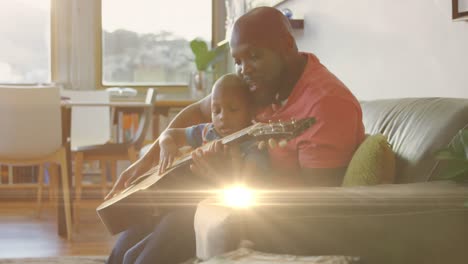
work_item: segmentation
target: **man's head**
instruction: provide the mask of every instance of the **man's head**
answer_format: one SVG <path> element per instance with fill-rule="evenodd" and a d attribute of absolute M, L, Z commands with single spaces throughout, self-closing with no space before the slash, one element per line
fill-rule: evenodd
<path fill-rule="evenodd" d="M 252 10 L 240 17 L 234 24 L 230 41 L 231 54 L 236 64 L 237 73 L 247 82 L 257 105 L 261 106 L 270 104 L 275 101 L 276 96 L 289 77 L 289 67 L 293 58 L 298 56 L 298 52 L 296 44 L 291 32 L 291 27 L 289 22 L 285 16 L 275 8 L 265 7 L 260 7 Z"/>
<path fill-rule="evenodd" d="M 218 134 L 224 137 L 250 125 L 252 118 L 252 109 L 250 101 L 250 94 L 247 86 L 244 81 L 235 74 L 226 74 L 220 78 L 215 82 L 211 96 L 212 121 Z"/>

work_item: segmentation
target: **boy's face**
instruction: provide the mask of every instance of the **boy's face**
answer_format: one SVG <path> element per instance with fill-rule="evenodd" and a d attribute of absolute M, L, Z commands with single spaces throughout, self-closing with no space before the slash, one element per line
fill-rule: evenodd
<path fill-rule="evenodd" d="M 211 106 L 212 112 L 212 121 L 218 134 L 223 137 L 238 131 L 250 125 L 251 123 L 251 112 L 247 97 L 248 93 L 241 90 L 243 89 L 237 89 L 233 87 L 229 87 L 225 86 L 221 83 L 213 90 Z"/>

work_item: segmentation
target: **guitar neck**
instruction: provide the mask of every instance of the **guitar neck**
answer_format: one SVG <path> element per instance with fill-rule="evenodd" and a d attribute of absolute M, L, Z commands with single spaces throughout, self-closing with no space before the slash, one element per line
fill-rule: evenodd
<path fill-rule="evenodd" d="M 222 144 L 227 145 L 245 141 L 249 139 L 250 137 L 248 133 L 252 128 L 254 125 L 247 127 L 221 139 Z M 191 162 L 192 158 L 191 157 L 193 151 L 189 153 L 182 156 L 174 162 L 170 169 L 185 165 Z M 210 144 L 206 144 L 199 147 L 199 148 L 205 151 L 209 149 L 210 148 Z"/>
<path fill-rule="evenodd" d="M 245 141 L 252 138 L 260 139 L 280 137 L 288 139 L 296 136 L 301 133 L 315 123 L 315 118 L 309 117 L 310 118 L 305 118 L 298 121 L 293 120 L 288 122 L 279 122 L 266 124 L 262 123 L 257 123 L 236 132 L 221 139 L 222 144 L 231 144 Z M 167 169 L 165 173 L 161 175 L 158 174 L 159 166 L 154 167 L 136 179 L 132 184 L 135 184 L 151 175 L 163 177 L 166 174 L 181 166 L 188 165 L 192 160 L 192 152 L 186 154 L 175 160 L 171 167 Z M 210 148 L 211 144 L 205 144 L 199 148 L 206 151 Z"/>

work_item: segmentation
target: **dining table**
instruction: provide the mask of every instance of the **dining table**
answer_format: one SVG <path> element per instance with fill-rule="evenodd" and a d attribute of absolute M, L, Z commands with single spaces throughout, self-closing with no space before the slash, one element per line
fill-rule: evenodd
<path fill-rule="evenodd" d="M 71 137 L 72 125 L 72 114 L 73 108 L 80 107 L 88 107 L 105 106 L 118 111 L 131 112 L 140 110 L 145 107 L 153 107 L 153 125 L 152 130 L 153 139 L 156 139 L 159 134 L 160 120 L 160 116 L 168 116 L 170 109 L 175 108 L 183 108 L 199 100 L 185 93 L 177 93 L 171 94 L 157 94 L 156 99 L 152 105 L 139 101 L 123 100 L 112 100 L 109 102 L 74 101 L 62 96 L 61 105 L 62 137 L 62 143 L 66 150 L 66 154 L 70 188 L 72 190 L 73 175 L 72 168 Z M 57 232 L 59 236 L 63 237 L 67 236 L 66 228 L 65 213 L 63 197 L 60 197 L 57 201 Z M 58 186 L 62 186 L 61 177 L 58 177 Z M 72 211 L 73 213 L 73 197 L 70 198 Z M 116 112 L 111 110 L 111 120 L 115 119 L 112 116 Z M 63 195 L 62 190 L 58 194 Z M 70 192 L 70 196 L 72 196 L 72 192 Z"/>

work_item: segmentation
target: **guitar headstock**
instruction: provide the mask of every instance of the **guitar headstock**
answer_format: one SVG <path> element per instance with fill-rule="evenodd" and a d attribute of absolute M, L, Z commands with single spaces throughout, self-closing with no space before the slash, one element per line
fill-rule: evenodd
<path fill-rule="evenodd" d="M 314 117 L 304 118 L 305 119 L 295 120 L 274 122 L 264 123 L 258 123 L 253 126 L 248 132 L 249 135 L 256 138 L 283 138 L 288 139 L 293 138 L 299 135 L 314 124 L 316 120 Z"/>

